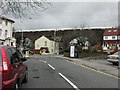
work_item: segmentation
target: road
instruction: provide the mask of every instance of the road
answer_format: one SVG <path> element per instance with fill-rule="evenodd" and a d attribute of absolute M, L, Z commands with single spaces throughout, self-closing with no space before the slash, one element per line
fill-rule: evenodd
<path fill-rule="evenodd" d="M 46 55 L 36 55 L 32 56 L 31 56 L 27 63 L 29 67 L 29 79 L 28 83 L 22 85 L 21 88 L 70 88 L 74 90 L 76 89 L 77 90 L 84 88 L 118 88 L 118 79 L 101 73 L 96 72 L 91 70 L 77 65 L 69 62 L 64 59 L 56 58 L 52 56 Z M 77 89 L 78 88 L 80 89 Z"/>

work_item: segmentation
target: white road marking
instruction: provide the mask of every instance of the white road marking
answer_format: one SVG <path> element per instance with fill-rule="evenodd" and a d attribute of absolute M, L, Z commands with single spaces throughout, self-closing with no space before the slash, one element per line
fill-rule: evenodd
<path fill-rule="evenodd" d="M 48 64 L 48 65 L 51 69 L 55 70 L 55 69 L 52 65 Z"/>
<path fill-rule="evenodd" d="M 43 60 L 39 60 L 40 62 L 47 63 L 47 62 Z"/>
<path fill-rule="evenodd" d="M 68 79 L 61 73 L 58 74 L 69 83 L 74 89 L 79 90 L 81 90 L 79 88 Z"/>

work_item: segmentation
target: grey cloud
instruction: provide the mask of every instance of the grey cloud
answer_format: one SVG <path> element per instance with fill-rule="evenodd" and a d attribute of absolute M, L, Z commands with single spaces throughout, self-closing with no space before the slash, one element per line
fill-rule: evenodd
<path fill-rule="evenodd" d="M 16 23 L 15 24 L 15 28 L 18 29 L 39 29 L 56 28 L 69 28 L 80 27 L 81 24 L 85 24 L 87 26 L 102 26 L 100 27 L 107 26 L 117 26 L 118 18 L 118 6 L 117 2 L 77 2 L 79 3 L 75 2 L 57 2 L 55 3 L 56 2 L 52 3 L 52 7 L 45 11 L 40 13 L 40 15 L 31 15 L 32 19 L 28 20 L 29 19 L 24 19 L 23 25 L 19 20 L 15 19 Z"/>

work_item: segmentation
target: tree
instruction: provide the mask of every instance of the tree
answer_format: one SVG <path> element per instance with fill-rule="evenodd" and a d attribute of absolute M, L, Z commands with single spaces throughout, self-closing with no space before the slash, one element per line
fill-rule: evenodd
<path fill-rule="evenodd" d="M 37 14 L 42 11 L 47 9 L 49 5 L 52 5 L 48 2 L 46 1 L 48 0 L 22 0 L 23 1 L 25 2 L 21 2 L 21 0 L 6 0 L 0 0 L 0 15 L 12 14 L 15 18 L 20 18 L 24 17 L 28 18 L 28 13 L 33 14 Z"/>
<path fill-rule="evenodd" d="M 82 29 L 83 31 L 86 26 L 86 24 L 80 24 L 81 31 Z"/>
<path fill-rule="evenodd" d="M 84 47 L 88 39 L 86 38 L 88 37 L 77 37 L 79 38 L 75 38 L 77 39 L 77 43 L 83 47 Z"/>
<path fill-rule="evenodd" d="M 30 48 L 32 44 L 32 40 L 28 39 L 30 38 L 25 38 L 25 43 L 24 44 L 25 48 Z"/>

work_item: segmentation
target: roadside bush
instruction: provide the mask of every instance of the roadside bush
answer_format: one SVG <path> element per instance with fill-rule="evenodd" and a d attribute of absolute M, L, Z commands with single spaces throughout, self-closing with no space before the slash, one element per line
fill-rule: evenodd
<path fill-rule="evenodd" d="M 85 53 L 89 53 L 91 51 L 87 50 L 84 50 L 81 52 Z"/>
<path fill-rule="evenodd" d="M 101 45 L 97 45 L 99 46 L 96 46 L 96 51 L 98 52 L 102 52 L 103 49 Z"/>
<path fill-rule="evenodd" d="M 82 46 L 81 45 L 77 45 L 77 49 L 78 53 L 81 53 L 82 51 Z"/>
<path fill-rule="evenodd" d="M 70 50 L 71 49 L 67 48 L 63 51 L 66 52 L 70 52 Z"/>

